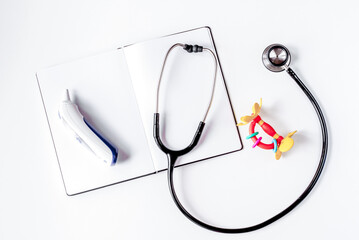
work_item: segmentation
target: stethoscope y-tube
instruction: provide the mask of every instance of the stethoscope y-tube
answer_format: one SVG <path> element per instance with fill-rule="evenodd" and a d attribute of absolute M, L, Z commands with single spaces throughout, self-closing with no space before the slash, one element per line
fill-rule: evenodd
<path fill-rule="evenodd" d="M 168 165 L 172 167 L 172 171 L 178 157 L 188 153 L 197 145 L 199 141 L 205 125 L 205 121 L 211 107 L 214 95 L 216 82 L 217 70 L 217 65 L 218 65 L 216 57 L 214 53 L 211 49 L 205 48 L 201 46 L 176 43 L 170 47 L 166 54 L 162 67 L 160 76 L 157 88 L 156 109 L 156 113 L 154 115 L 154 131 L 153 133 L 155 141 L 159 148 L 167 155 L 168 161 Z M 159 97 L 161 82 L 164 70 L 168 57 L 172 50 L 177 47 L 181 47 L 189 53 L 197 53 L 205 51 L 209 52 L 212 56 L 214 60 L 215 66 L 214 77 L 210 100 L 203 118 L 199 123 L 198 127 L 192 140 L 190 144 L 185 148 L 181 150 L 172 150 L 166 147 L 162 142 L 159 130 L 160 126 L 159 125 L 160 115 L 158 111 L 159 107 Z"/>
<path fill-rule="evenodd" d="M 166 54 L 162 67 L 160 76 L 157 88 L 156 109 L 156 113 L 154 115 L 154 131 L 153 133 L 155 141 L 159 148 L 167 155 L 168 163 L 168 177 L 170 190 L 175 202 L 179 208 L 185 210 L 178 200 L 173 185 L 173 172 L 174 166 L 178 157 L 186 154 L 195 148 L 199 141 L 205 125 L 205 121 L 211 107 L 214 95 L 215 89 L 217 72 L 217 68 L 218 64 L 216 56 L 212 50 L 201 46 L 176 43 L 170 47 Z M 160 130 L 159 120 L 160 122 L 159 105 L 159 98 L 161 82 L 166 63 L 169 55 L 173 49 L 178 48 L 176 47 L 181 47 L 189 53 L 197 53 L 205 51 L 210 53 L 214 60 L 214 66 L 215 64 L 214 72 L 213 83 L 210 100 L 203 118 L 200 122 L 192 140 L 189 145 L 185 148 L 181 150 L 174 150 L 170 149 L 164 145 L 161 139 L 160 133 L 159 128 Z"/>
<path fill-rule="evenodd" d="M 213 98 L 215 86 L 218 61 L 212 50 L 200 46 L 194 45 L 181 44 L 177 43 L 172 46 L 168 51 L 164 60 L 157 89 L 156 113 L 154 115 L 154 139 L 159 148 L 167 155 L 168 163 L 168 167 L 167 174 L 169 190 L 173 200 L 180 211 L 189 219 L 193 222 L 202 227 L 216 232 L 227 233 L 243 233 L 257 230 L 266 226 L 276 221 L 294 209 L 297 205 L 303 201 L 313 188 L 317 182 L 321 174 L 325 164 L 328 147 L 328 133 L 325 119 L 319 104 L 309 90 L 291 68 L 288 67 L 291 59 L 288 49 L 279 44 L 274 44 L 267 47 L 263 53 L 263 63 L 269 70 L 275 72 L 286 71 L 290 76 L 298 85 L 306 95 L 316 111 L 321 126 L 322 142 L 322 149 L 319 163 L 316 171 L 310 183 L 304 191 L 295 201 L 282 211 L 261 223 L 247 227 L 239 228 L 223 228 L 210 225 L 198 219 L 188 212 L 181 203 L 177 196 L 173 182 L 173 174 L 175 163 L 178 158 L 194 149 L 199 141 L 205 125 L 205 121 L 211 106 Z M 160 85 L 167 58 L 171 51 L 177 47 L 182 47 L 189 52 L 201 52 L 204 50 L 210 52 L 214 58 L 215 62 L 214 84 L 213 85 L 211 99 L 204 117 L 200 122 L 191 143 L 185 148 L 181 150 L 172 150 L 166 147 L 161 140 L 160 132 L 159 119 L 160 116 L 158 111 L 159 93 Z"/>

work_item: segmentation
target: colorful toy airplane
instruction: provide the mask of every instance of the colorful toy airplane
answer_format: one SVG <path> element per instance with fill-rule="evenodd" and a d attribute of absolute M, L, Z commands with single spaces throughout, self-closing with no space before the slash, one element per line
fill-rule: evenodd
<path fill-rule="evenodd" d="M 272 126 L 267 123 L 263 121 L 259 115 L 262 105 L 262 99 L 260 99 L 260 104 L 255 103 L 252 108 L 252 115 L 248 116 L 244 116 L 239 119 L 243 122 L 236 125 L 241 126 L 250 123 L 249 130 L 249 135 L 245 139 L 251 139 L 254 143 L 253 148 L 257 146 L 263 149 L 270 150 L 274 151 L 276 160 L 279 160 L 283 152 L 287 152 L 294 146 L 294 141 L 291 137 L 298 131 L 294 131 L 290 133 L 284 138 L 275 131 Z M 264 132 L 273 137 L 272 143 L 268 144 L 261 142 L 262 137 L 257 138 L 258 132 L 255 132 L 255 128 L 256 124 L 260 125 L 264 131 Z"/>

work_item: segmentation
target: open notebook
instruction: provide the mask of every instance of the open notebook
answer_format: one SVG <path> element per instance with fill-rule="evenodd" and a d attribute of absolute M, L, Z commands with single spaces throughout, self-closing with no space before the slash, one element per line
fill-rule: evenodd
<path fill-rule="evenodd" d="M 73 195 L 159 172 L 167 168 L 167 160 L 165 154 L 158 149 L 153 138 L 153 115 L 155 111 L 156 90 L 163 61 L 168 48 L 176 43 L 198 44 L 210 48 L 216 52 L 210 28 L 204 27 L 126 46 L 101 54 L 45 69 L 37 73 L 38 83 L 67 195 Z M 175 49 L 170 55 L 164 72 L 160 95 L 161 131 L 163 142 L 173 149 L 181 149 L 189 144 L 205 112 L 210 97 L 213 78 L 213 59 L 207 53 L 189 54 L 181 49 Z M 177 165 L 183 165 L 240 150 L 242 145 L 221 68 L 219 66 L 213 104 L 208 116 L 202 138 L 198 145 L 193 151 L 179 159 Z M 102 163 L 90 152 L 70 136 L 58 118 L 57 111 L 65 89 L 69 89 L 71 97 L 87 120 L 119 149 L 119 159 L 115 166 L 109 167 Z"/>

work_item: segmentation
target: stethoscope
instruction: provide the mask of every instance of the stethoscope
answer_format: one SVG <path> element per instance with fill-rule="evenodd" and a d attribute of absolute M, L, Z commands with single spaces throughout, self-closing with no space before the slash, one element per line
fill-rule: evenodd
<path fill-rule="evenodd" d="M 328 135 L 325 118 L 317 101 L 308 89 L 295 73 L 289 66 L 291 60 L 291 56 L 289 50 L 281 44 L 272 44 L 265 49 L 262 56 L 262 60 L 265 67 L 272 72 L 280 72 L 285 70 L 304 92 L 312 104 L 317 114 L 320 123 L 322 136 L 322 148 L 320 160 L 316 171 L 310 183 L 304 191 L 295 201 L 282 211 L 261 223 L 247 227 L 239 228 L 223 228 L 207 224 L 195 217 L 184 208 L 177 196 L 173 182 L 173 174 L 175 163 L 179 157 L 186 154 L 196 147 L 199 141 L 205 125 L 205 121 L 212 104 L 215 88 L 218 61 L 215 54 L 211 49 L 196 45 L 192 45 L 176 43 L 172 46 L 168 50 L 164 60 L 157 88 L 156 111 L 154 115 L 154 127 L 153 132 L 155 141 L 159 148 L 167 155 L 168 163 L 168 167 L 167 174 L 169 190 L 173 200 L 180 211 L 189 219 L 193 222 L 202 227 L 216 232 L 229 233 L 243 233 L 257 230 L 266 226 L 276 221 L 291 211 L 300 203 L 301 203 L 310 192 L 318 180 L 325 164 L 328 147 Z M 207 52 L 213 57 L 215 64 L 214 78 L 211 97 L 203 119 L 201 120 L 190 144 L 185 148 L 181 150 L 172 150 L 165 146 L 161 139 L 159 128 L 159 121 L 160 115 L 158 111 L 160 86 L 163 73 L 169 55 L 174 48 L 181 47 L 189 53 Z"/>

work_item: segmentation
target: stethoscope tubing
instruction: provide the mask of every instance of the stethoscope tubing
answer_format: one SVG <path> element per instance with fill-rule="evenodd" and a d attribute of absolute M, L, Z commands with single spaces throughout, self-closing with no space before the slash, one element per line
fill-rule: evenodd
<path fill-rule="evenodd" d="M 316 112 L 321 127 L 322 143 L 322 149 L 320 159 L 315 173 L 311 181 L 303 192 L 295 201 L 282 211 L 270 218 L 260 223 L 248 227 L 236 228 L 223 228 L 214 226 L 206 223 L 193 216 L 192 214 L 188 212 L 182 204 L 177 196 L 173 181 L 173 175 L 175 163 L 178 158 L 192 150 L 198 142 L 203 130 L 205 123 L 201 121 L 193 139 L 190 145 L 184 149 L 175 151 L 167 148 L 162 142 L 159 131 L 159 115 L 158 111 L 159 91 L 159 87 L 158 85 L 156 111 L 154 118 L 154 137 L 157 144 L 162 151 L 166 153 L 168 161 L 167 175 L 169 191 L 174 202 L 178 209 L 190 220 L 194 223 L 202 227 L 212 231 L 224 233 L 242 233 L 254 231 L 262 228 L 276 221 L 286 215 L 302 202 L 308 195 L 317 183 L 325 164 L 328 150 L 328 132 L 325 117 L 317 101 L 310 91 L 291 68 L 287 67 L 286 71 L 302 90 L 312 104 Z M 176 43 L 168 50 L 162 69 L 159 84 L 161 80 L 165 64 L 169 53 L 175 46 L 184 46 Z M 206 113 L 204 121 L 208 113 L 213 97 L 214 89 L 213 89 L 211 101 Z M 215 57 L 216 62 L 216 71 L 217 69 L 217 61 Z M 214 53 L 211 51 L 214 57 Z"/>
<path fill-rule="evenodd" d="M 317 114 L 321 126 L 322 140 L 322 150 L 320 160 L 316 171 L 311 181 L 307 187 L 304 191 L 295 201 L 282 211 L 274 216 L 258 224 L 247 227 L 239 228 L 223 228 L 214 226 L 206 223 L 196 218 L 187 211 L 183 206 L 179 200 L 176 193 L 174 186 L 173 179 L 174 163 L 177 157 L 167 153 L 168 163 L 167 177 L 168 179 L 168 186 L 173 200 L 180 211 L 190 220 L 194 223 L 202 227 L 212 231 L 224 233 L 243 233 L 257 230 L 266 226 L 276 221 L 286 215 L 302 202 L 311 191 L 314 187 L 318 180 L 321 174 L 325 164 L 326 160 L 328 145 L 328 133 L 325 119 L 322 111 L 318 103 L 314 97 L 309 90 L 294 72 L 291 68 L 287 68 L 287 72 L 303 91 L 306 95 L 312 104 Z"/>

